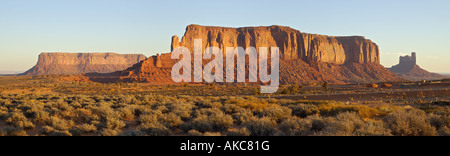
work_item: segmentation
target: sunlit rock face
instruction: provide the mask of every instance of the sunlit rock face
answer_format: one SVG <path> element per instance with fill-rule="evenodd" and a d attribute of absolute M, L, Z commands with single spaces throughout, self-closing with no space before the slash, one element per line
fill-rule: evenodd
<path fill-rule="evenodd" d="M 106 73 L 124 70 L 141 61 L 146 59 L 145 55 L 137 54 L 127 54 L 105 53 L 41 53 L 39 57 L 37 64 L 31 69 L 24 73 L 24 75 L 47 75 L 68 74 L 91 73 Z"/>

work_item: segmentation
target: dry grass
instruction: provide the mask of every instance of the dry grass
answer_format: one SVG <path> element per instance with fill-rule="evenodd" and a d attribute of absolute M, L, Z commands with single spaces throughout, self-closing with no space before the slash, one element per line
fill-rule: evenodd
<path fill-rule="evenodd" d="M 430 103 L 417 101 L 409 105 L 368 104 L 360 103 L 351 105 L 333 101 L 305 101 L 279 100 L 253 95 L 258 86 L 243 86 L 213 85 L 209 86 L 195 85 L 163 86 L 148 86 L 144 84 L 117 84 L 73 83 L 59 80 L 50 76 L 44 78 L 22 77 L 15 78 L 7 77 L 0 77 L 0 132 L 0 136 L 21 136 L 32 135 L 55 136 L 84 136 L 88 135 L 109 136 L 156 136 L 179 135 L 202 136 L 275 136 L 283 135 L 292 136 L 328 135 L 359 136 L 382 136 L 397 135 L 401 136 L 436 135 L 450 136 L 450 106 L 447 101 L 441 101 Z M 302 94 L 306 89 L 299 86 L 290 86 L 286 89 L 293 94 Z M 329 92 L 337 90 L 330 87 Z M 24 93 L 17 93 L 21 89 Z"/>

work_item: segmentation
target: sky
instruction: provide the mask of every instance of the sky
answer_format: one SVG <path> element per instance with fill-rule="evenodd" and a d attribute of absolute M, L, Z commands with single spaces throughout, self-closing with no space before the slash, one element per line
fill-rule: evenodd
<path fill-rule="evenodd" d="M 381 64 L 388 67 L 398 64 L 398 57 L 413 52 L 417 52 L 419 65 L 423 68 L 433 72 L 450 73 L 450 0 L 340 0 L 229 0 L 225 1 L 199 0 L 180 1 L 170 0 L 19 0 L 0 0 L 0 71 L 26 71 L 36 64 L 40 52 L 113 52 L 125 54 L 142 54 L 149 56 L 159 53 L 166 53 L 170 51 L 171 37 L 174 35 L 183 36 L 186 26 L 192 24 L 233 27 L 283 25 L 308 33 L 320 34 L 336 36 L 347 36 L 360 35 L 372 40 L 380 46 Z"/>

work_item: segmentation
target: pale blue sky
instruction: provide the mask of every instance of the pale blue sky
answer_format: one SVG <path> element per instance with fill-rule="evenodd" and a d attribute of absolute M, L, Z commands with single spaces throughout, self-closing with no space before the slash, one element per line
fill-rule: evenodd
<path fill-rule="evenodd" d="M 158 53 L 169 52 L 172 35 L 182 36 L 187 25 L 194 24 L 232 27 L 282 25 L 289 26 L 304 32 L 338 36 L 361 35 L 374 41 L 380 46 L 382 65 L 389 67 L 398 63 L 398 57 L 403 54 L 408 54 L 413 51 L 418 52 L 418 63 L 424 68 L 434 72 L 443 72 L 450 73 L 450 0 L 379 0 L 375 1 L 357 0 L 270 0 L 254 0 L 200 1 L 196 0 L 182 1 L 166 0 L 162 1 L 144 0 L 0 0 L 0 71 L 24 71 L 30 68 L 36 63 L 40 52 L 98 52 L 141 53 L 148 56 Z"/>

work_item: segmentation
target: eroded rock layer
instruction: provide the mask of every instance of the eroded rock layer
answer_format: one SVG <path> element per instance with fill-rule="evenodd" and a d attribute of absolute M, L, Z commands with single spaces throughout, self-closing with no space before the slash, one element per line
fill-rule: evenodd
<path fill-rule="evenodd" d="M 39 57 L 37 64 L 32 68 L 22 75 L 48 75 L 69 74 L 92 73 L 107 73 L 124 70 L 141 61 L 146 59 L 145 55 L 137 54 L 127 54 L 105 53 L 41 53 Z"/>
<path fill-rule="evenodd" d="M 242 48 L 253 47 L 279 47 L 281 52 L 281 59 L 285 60 L 296 59 L 300 59 L 306 62 L 322 62 L 339 64 L 350 63 L 380 63 L 378 46 L 375 43 L 360 36 L 342 37 L 335 37 L 322 35 L 303 33 L 297 30 L 287 27 L 280 26 L 258 27 L 231 28 L 191 25 L 186 28 L 186 34 L 180 40 L 177 35 L 172 38 L 172 50 L 177 47 L 181 46 L 186 47 L 193 52 L 194 48 L 194 39 L 202 39 L 202 50 L 208 47 L 218 47 L 222 49 L 226 47 L 244 47 Z"/>
<path fill-rule="evenodd" d="M 211 46 L 220 47 L 223 51 L 227 47 L 241 47 L 245 48 L 252 47 L 280 47 L 280 84 L 287 84 L 308 83 L 319 82 L 344 83 L 367 82 L 398 81 L 403 80 L 380 65 L 379 50 L 377 45 L 371 41 L 359 36 L 343 37 L 336 37 L 303 33 L 292 28 L 279 26 L 259 27 L 233 28 L 200 26 L 196 25 L 191 25 L 186 28 L 186 33 L 181 39 L 176 36 L 172 38 L 172 50 L 181 46 L 188 48 L 193 54 L 194 50 L 194 39 L 202 39 L 202 51 Z M 139 82 L 145 82 L 157 84 L 166 83 L 173 83 L 170 73 L 172 66 L 179 60 L 174 60 L 170 59 L 170 53 L 151 57 L 124 71 L 108 74 L 110 75 L 89 75 L 93 80 L 113 82 L 116 81 Z M 209 60 L 203 60 L 203 66 L 208 63 Z"/>

